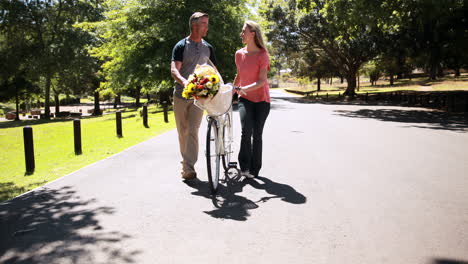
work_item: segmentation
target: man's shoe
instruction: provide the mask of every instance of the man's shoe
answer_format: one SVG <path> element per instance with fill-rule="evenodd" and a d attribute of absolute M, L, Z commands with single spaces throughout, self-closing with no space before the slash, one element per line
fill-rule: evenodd
<path fill-rule="evenodd" d="M 185 180 L 190 180 L 196 178 L 197 175 L 196 172 L 182 172 L 182 178 Z"/>
<path fill-rule="evenodd" d="M 249 171 L 242 171 L 241 174 L 241 176 L 243 176 L 249 179 L 250 179 L 254 178 L 254 174 L 253 176 Z"/>

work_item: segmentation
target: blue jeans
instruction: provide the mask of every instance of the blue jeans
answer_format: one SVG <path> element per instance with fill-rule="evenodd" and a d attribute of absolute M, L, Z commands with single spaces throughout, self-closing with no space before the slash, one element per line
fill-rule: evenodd
<path fill-rule="evenodd" d="M 263 128 L 270 111 L 270 103 L 266 102 L 261 102 L 255 103 L 241 97 L 239 101 L 238 109 L 240 115 L 242 130 L 240 149 L 238 157 L 239 164 L 242 171 L 248 171 L 257 177 L 262 165 L 262 140 Z"/>

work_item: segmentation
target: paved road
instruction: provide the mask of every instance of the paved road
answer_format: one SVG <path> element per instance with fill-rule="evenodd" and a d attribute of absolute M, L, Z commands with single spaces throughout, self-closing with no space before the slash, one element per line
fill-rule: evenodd
<path fill-rule="evenodd" d="M 9 202 L 0 204 L 0 263 L 360 263 L 468 263 L 468 164 L 467 160 L 468 138 L 468 124 L 464 118 L 416 109 L 385 106 L 367 106 L 306 103 L 273 89 L 272 109 L 264 133 L 264 168 L 257 180 L 230 180 L 228 188 L 223 187 L 215 198 L 209 195 L 203 160 L 197 164 L 201 180 L 186 184 L 179 179 L 176 132 L 172 131 L 137 145 L 119 154 L 89 166 Z"/>

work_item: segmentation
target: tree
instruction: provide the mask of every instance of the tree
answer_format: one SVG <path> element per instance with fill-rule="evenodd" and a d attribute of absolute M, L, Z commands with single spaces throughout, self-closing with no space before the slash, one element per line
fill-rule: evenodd
<path fill-rule="evenodd" d="M 2 62 L 0 65 L 0 100 L 6 100 L 15 99 L 16 109 L 16 120 L 19 120 L 19 110 L 20 98 L 25 97 L 29 93 L 37 92 L 37 90 L 32 91 L 33 84 L 30 82 L 33 77 L 34 69 L 31 68 L 31 62 L 34 52 L 34 44 L 31 40 L 31 21 L 27 16 L 27 8 L 24 2 L 20 1 L 9 1 L 1 0 L 0 3 L 0 23 L 0 61 Z"/>
<path fill-rule="evenodd" d="M 37 70 L 45 80 L 44 88 L 45 106 L 45 118 L 49 120 L 50 114 L 50 92 L 52 84 L 54 78 L 60 78 L 67 70 L 71 71 L 77 62 L 76 56 L 80 54 L 84 44 L 83 32 L 79 29 L 72 27 L 76 22 L 93 20 L 97 18 L 96 12 L 99 12 L 100 0 L 91 1 L 69 0 L 53 0 L 49 1 L 27 1 L 28 13 L 28 17 L 32 20 L 33 38 L 36 44 L 37 48 L 36 60 Z"/>
<path fill-rule="evenodd" d="M 173 82 L 170 72 L 170 63 L 172 48 L 182 38 L 189 35 L 188 18 L 196 9 L 210 14 L 210 30 L 206 39 L 214 46 L 220 72 L 225 80 L 233 79 L 235 71 L 234 54 L 241 44 L 238 35 L 232 32 L 240 32 L 243 22 L 242 13 L 245 9 L 243 0 L 227 1 L 206 0 L 202 1 L 182 1 L 130 0 L 126 1 L 106 0 L 104 6 L 106 11 L 104 20 L 92 23 L 81 23 L 79 27 L 99 36 L 100 41 L 89 50 L 91 55 L 103 61 L 102 70 L 106 82 L 101 83 L 101 90 L 110 89 L 115 95 L 134 89 L 149 91 L 163 91 L 172 87 Z"/>
<path fill-rule="evenodd" d="M 270 4 L 267 14 L 268 20 L 277 22 L 270 27 L 269 39 L 277 39 L 280 44 L 293 49 L 297 47 L 302 50 L 313 49 L 319 49 L 323 55 L 329 58 L 340 74 L 346 78 L 348 85 L 344 95 L 355 96 L 356 74 L 362 65 L 379 54 L 379 45 L 387 26 L 386 17 L 389 16 L 388 11 L 383 8 L 383 1 L 357 0 L 335 0 L 331 1 L 317 0 L 308 0 L 298 1 L 290 0 L 287 6 Z"/>
<path fill-rule="evenodd" d="M 412 57 L 418 57 L 417 61 L 421 61 L 422 65 L 418 65 L 427 69 L 430 79 L 436 79 L 438 72 L 442 72 L 444 62 L 451 67 L 456 68 L 460 67 L 465 59 L 467 41 L 468 37 L 466 30 L 468 25 L 466 19 L 468 12 L 468 5 L 467 1 L 459 0 L 445 0 L 441 1 L 431 0 L 410 0 L 402 3 L 400 8 L 404 23 L 402 23 L 402 30 L 406 32 L 406 36 L 411 44 L 412 52 Z"/>
<path fill-rule="evenodd" d="M 296 71 L 298 71 L 298 75 L 307 77 L 310 79 L 317 78 L 317 91 L 321 91 L 321 82 L 322 78 L 329 78 L 333 77 L 333 72 L 334 66 L 327 56 L 319 53 L 312 50 L 307 50 L 302 54 L 301 58 L 302 63 L 300 63 L 300 68 Z"/>

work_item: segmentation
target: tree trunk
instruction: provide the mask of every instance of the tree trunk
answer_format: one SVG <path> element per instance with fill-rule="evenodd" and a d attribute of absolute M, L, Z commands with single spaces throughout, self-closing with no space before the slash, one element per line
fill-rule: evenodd
<path fill-rule="evenodd" d="M 358 73 L 357 78 L 357 91 L 359 91 L 360 87 L 360 76 Z"/>
<path fill-rule="evenodd" d="M 330 85 L 334 84 L 333 83 L 333 77 L 331 77 L 330 80 Z"/>
<path fill-rule="evenodd" d="M 392 74 L 390 74 L 390 85 L 393 86 L 394 84 L 394 75 Z"/>
<path fill-rule="evenodd" d="M 20 121 L 19 114 L 19 91 L 17 82 L 15 82 L 16 94 L 15 93 L 16 109 L 16 114 L 15 121 Z"/>
<path fill-rule="evenodd" d="M 321 78 L 317 78 L 317 92 L 321 90 Z"/>
<path fill-rule="evenodd" d="M 437 47 L 433 47 L 432 49 L 431 47 L 430 62 L 430 66 L 429 64 L 430 69 L 430 73 L 429 71 L 431 81 L 432 80 L 436 80 L 438 72 L 439 64 L 439 52 Z"/>
<path fill-rule="evenodd" d="M 347 87 L 343 95 L 348 96 L 354 97 L 356 94 L 355 90 L 356 88 L 356 72 L 358 71 L 353 71 L 355 72 L 348 73 L 346 77 L 347 83 Z"/>
<path fill-rule="evenodd" d="M 141 89 L 139 86 L 136 90 L 135 96 L 136 102 L 135 101 L 136 107 L 138 107 L 140 106 L 140 95 Z"/>
<path fill-rule="evenodd" d="M 44 115 L 44 119 L 49 120 L 50 120 L 50 95 L 51 79 L 51 75 L 49 72 L 46 76 L 45 91 L 45 99 L 44 108 L 45 106 Z"/>
<path fill-rule="evenodd" d="M 460 72 L 460 68 L 456 68 L 455 71 L 455 77 L 460 77 L 461 73 Z"/>
<path fill-rule="evenodd" d="M 437 77 L 441 78 L 445 76 L 443 67 L 441 67 L 443 66 L 439 64 L 437 67 Z"/>
<path fill-rule="evenodd" d="M 119 107 L 117 106 L 121 104 L 121 95 L 119 94 L 117 94 L 114 101 L 114 108 L 115 108 Z"/>
<path fill-rule="evenodd" d="M 102 114 L 102 113 L 100 109 L 99 93 L 100 92 L 96 91 L 94 93 L 94 107 L 93 116 L 103 115 Z"/>
<path fill-rule="evenodd" d="M 55 112 L 56 114 L 60 112 L 60 111 L 59 107 L 60 109 L 59 97 L 58 92 L 57 94 L 54 90 L 54 94 L 55 108 Z"/>
<path fill-rule="evenodd" d="M 343 84 L 344 82 L 344 77 L 342 76 L 340 76 L 340 83 Z"/>

